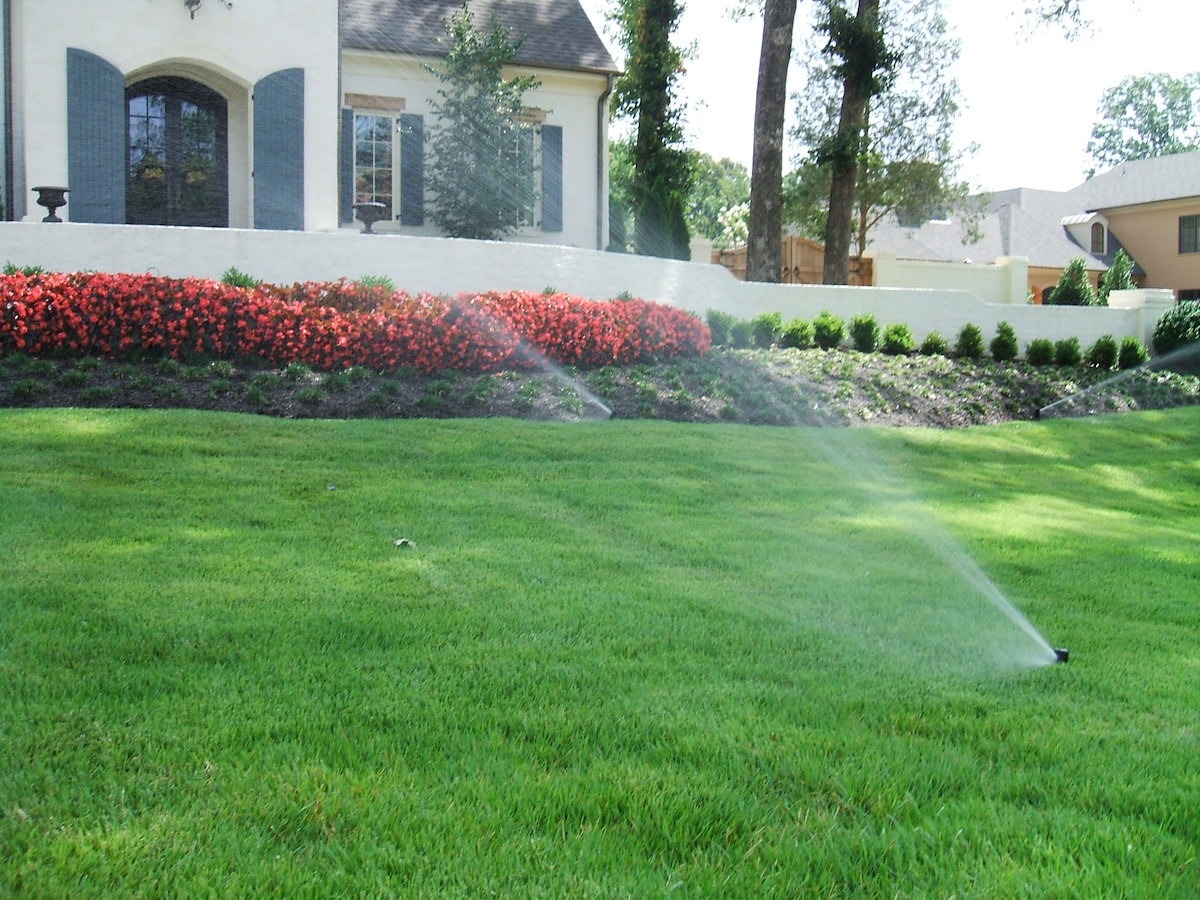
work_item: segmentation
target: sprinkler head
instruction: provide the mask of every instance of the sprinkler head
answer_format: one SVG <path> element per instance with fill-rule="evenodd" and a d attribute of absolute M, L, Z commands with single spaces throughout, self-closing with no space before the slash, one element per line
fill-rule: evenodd
<path fill-rule="evenodd" d="M 1056 663 L 1065 663 L 1069 662 L 1069 649 L 1065 648 L 1054 648 L 1055 660 Z"/>

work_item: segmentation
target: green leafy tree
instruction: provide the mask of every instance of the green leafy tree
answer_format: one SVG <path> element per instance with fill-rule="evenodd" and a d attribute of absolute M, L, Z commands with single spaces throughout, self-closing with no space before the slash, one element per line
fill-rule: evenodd
<path fill-rule="evenodd" d="M 1176 78 L 1164 73 L 1149 74 L 1127 78 L 1105 92 L 1096 111 L 1100 117 L 1093 128 L 1086 149 L 1096 164 L 1086 174 L 1091 177 L 1099 170 L 1130 161 L 1200 149 L 1200 71 Z"/>
<path fill-rule="evenodd" d="M 849 256 L 854 208 L 854 197 L 870 100 L 890 87 L 898 57 L 886 44 L 879 0 L 858 0 L 857 12 L 853 15 L 837 0 L 823 0 L 825 16 L 818 27 L 828 38 L 825 50 L 831 61 L 830 68 L 841 84 L 842 92 L 836 128 L 816 149 L 817 161 L 830 167 L 830 188 L 825 237 L 824 280 L 825 284 L 848 284 L 850 275 Z"/>
<path fill-rule="evenodd" d="M 851 219 L 853 252 L 859 259 L 865 252 L 871 230 L 890 213 L 914 226 L 931 217 L 956 212 L 964 222 L 964 244 L 977 238 L 981 208 L 966 182 L 955 178 L 964 153 L 953 149 L 953 125 L 959 110 L 959 86 L 947 73 L 959 55 L 959 42 L 949 37 L 939 1 L 894 0 L 883 9 L 883 24 L 896 57 L 889 89 L 871 97 L 863 125 Z M 822 148 L 837 126 L 839 81 L 829 61 L 812 42 L 807 48 L 808 82 L 797 106 L 793 137 L 810 152 L 785 180 L 785 220 L 811 239 L 821 239 L 828 229 L 828 202 L 832 185 L 832 168 L 824 158 Z"/>
<path fill-rule="evenodd" d="M 683 52 L 671 40 L 684 6 L 680 0 L 618 0 L 614 21 L 626 56 L 626 69 L 614 88 L 615 113 L 631 120 L 634 127 L 631 158 L 632 175 L 629 201 L 633 228 L 633 248 L 635 253 L 670 258 L 686 259 L 690 257 L 689 236 L 684 214 L 691 181 L 691 168 L 684 148 L 681 115 L 675 95 L 677 77 L 683 66 Z"/>
<path fill-rule="evenodd" d="M 450 49 L 439 67 L 428 67 L 442 85 L 431 105 L 433 122 L 428 132 L 431 157 L 425 173 L 433 199 L 430 219 L 450 237 L 495 239 L 531 222 L 536 196 L 536 170 L 532 158 L 533 134 L 531 127 L 520 122 L 526 92 L 540 85 L 531 75 L 505 80 L 502 69 L 512 61 L 521 42 L 511 40 L 511 30 L 501 26 L 494 18 L 488 31 L 477 30 L 465 2 L 461 10 L 445 21 Z"/>
<path fill-rule="evenodd" d="M 1049 305 L 1093 306 L 1097 305 L 1097 298 L 1088 276 L 1084 259 L 1075 257 L 1064 269 L 1056 285 L 1051 291 L 1047 299 Z"/>
<path fill-rule="evenodd" d="M 723 218 L 729 210 L 749 202 L 750 196 L 750 174 L 744 165 L 727 158 L 717 160 L 709 155 L 690 149 L 688 153 L 692 173 L 691 186 L 686 207 L 686 215 L 689 232 L 715 241 L 720 239 L 725 229 Z"/>
<path fill-rule="evenodd" d="M 1133 278 L 1133 261 L 1123 249 L 1118 249 L 1109 268 L 1102 277 L 1097 295 L 1098 306 L 1108 306 L 1109 296 L 1113 291 L 1131 290 L 1137 288 Z"/>

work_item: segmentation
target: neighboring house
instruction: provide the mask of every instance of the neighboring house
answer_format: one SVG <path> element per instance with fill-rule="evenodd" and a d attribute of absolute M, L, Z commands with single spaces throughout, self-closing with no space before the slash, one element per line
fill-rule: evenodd
<path fill-rule="evenodd" d="M 386 217 L 374 230 L 436 235 L 428 220 L 424 174 L 426 125 L 440 81 L 428 70 L 446 50 L 444 20 L 462 8 L 459 0 L 81 0 L 0 0 L 3 22 L 4 218 L 42 218 L 31 188 L 55 184 L 70 188 L 62 218 L 83 222 L 305 230 L 355 228 L 353 204 L 367 200 L 383 204 Z M 526 95 L 531 132 L 520 157 L 538 173 L 539 201 L 513 239 L 602 249 L 607 242 L 608 98 L 618 69 L 577 0 L 470 0 L 476 28 L 489 29 L 493 16 L 521 42 L 512 74 L 533 74 L 542 84 Z"/>
<path fill-rule="evenodd" d="M 906 259 L 959 262 L 989 262 L 1000 257 L 1022 257 L 1028 260 L 1028 289 L 1039 303 L 1055 285 L 1063 269 L 1073 258 L 1083 258 L 1095 284 L 1120 248 L 1135 261 L 1135 279 L 1141 287 L 1174 290 L 1180 299 L 1200 298 L 1200 151 L 1127 163 L 1100 174 L 1069 191 L 1058 192 L 1020 188 L 989 195 L 979 227 L 980 241 L 965 243 L 962 220 L 932 221 L 908 228 L 891 219 L 871 232 L 869 252 L 884 250 Z"/>

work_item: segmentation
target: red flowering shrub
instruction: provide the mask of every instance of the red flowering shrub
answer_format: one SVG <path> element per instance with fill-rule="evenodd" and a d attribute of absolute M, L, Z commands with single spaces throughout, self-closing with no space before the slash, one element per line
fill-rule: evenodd
<path fill-rule="evenodd" d="M 642 300 L 591 301 L 567 295 L 516 292 L 463 295 L 453 299 L 424 294 L 415 296 L 346 281 L 240 288 L 202 279 L 171 279 L 148 275 L 70 274 L 0 275 L 0 347 L 33 355 L 170 356 L 255 357 L 278 365 L 298 360 L 323 371 L 359 365 L 386 372 L 408 366 L 426 372 L 448 369 L 485 372 L 535 366 L 543 359 L 585 366 L 625 363 L 706 352 L 712 344 L 708 329 L 699 319 L 679 309 Z"/>

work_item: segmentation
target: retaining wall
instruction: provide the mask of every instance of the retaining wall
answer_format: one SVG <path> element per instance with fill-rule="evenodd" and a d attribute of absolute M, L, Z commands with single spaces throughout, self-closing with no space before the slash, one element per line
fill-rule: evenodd
<path fill-rule="evenodd" d="M 786 318 L 812 318 L 825 309 L 847 318 L 857 313 L 873 313 L 881 324 L 907 323 L 917 340 L 936 330 L 952 342 L 963 324 L 975 323 L 990 341 L 1000 320 L 1012 324 L 1022 345 L 1035 338 L 1078 337 L 1084 347 L 1103 335 L 1136 335 L 1149 345 L 1154 322 L 1175 301 L 1171 291 L 1131 291 L 1113 295 L 1110 309 L 986 303 L 965 290 L 914 288 L 867 288 L 812 285 L 774 285 L 738 282 L 724 267 L 555 246 L 388 235 L 363 235 L 356 231 L 296 232 L 20 222 L 0 224 L 0 261 L 64 271 L 152 272 L 175 277 L 196 276 L 218 279 L 230 266 L 258 278 L 279 283 L 386 275 L 402 290 L 438 293 L 515 289 L 540 291 L 548 288 L 595 299 L 608 299 L 624 293 L 675 305 L 699 313 L 718 308 L 742 318 L 776 310 Z"/>

